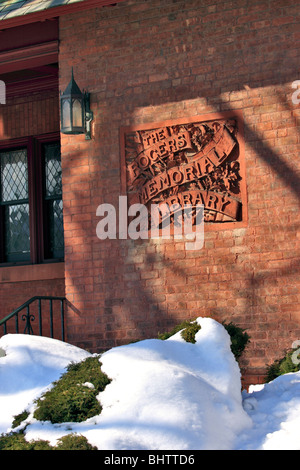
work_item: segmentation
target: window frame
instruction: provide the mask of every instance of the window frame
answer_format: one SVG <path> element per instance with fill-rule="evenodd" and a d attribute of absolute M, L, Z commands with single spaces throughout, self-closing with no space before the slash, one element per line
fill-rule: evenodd
<path fill-rule="evenodd" d="M 47 256 L 47 243 L 46 236 L 47 230 L 46 203 L 44 195 L 44 176 L 43 171 L 44 167 L 43 154 L 42 150 L 44 144 L 60 142 L 60 132 L 56 132 L 46 134 L 19 138 L 0 142 L 0 152 L 24 148 L 27 148 L 28 176 L 28 190 L 29 212 L 30 246 L 30 260 L 16 261 L 5 261 L 4 239 L 3 235 L 5 226 L 2 214 L 0 214 L 0 267 L 22 265 L 62 262 L 65 258 L 51 258 Z"/>

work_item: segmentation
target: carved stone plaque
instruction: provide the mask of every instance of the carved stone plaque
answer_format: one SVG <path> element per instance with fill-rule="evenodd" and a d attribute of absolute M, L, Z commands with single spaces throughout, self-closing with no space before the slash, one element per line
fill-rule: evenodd
<path fill-rule="evenodd" d="M 242 121 L 239 113 L 233 114 L 224 113 L 216 115 L 197 117 L 192 119 L 148 125 L 140 128 L 123 128 L 121 134 L 122 156 L 122 192 L 128 197 L 128 205 L 139 203 L 147 206 L 150 214 L 150 204 L 174 206 L 190 205 L 194 207 L 198 204 L 204 205 L 204 221 L 206 225 L 233 224 L 240 224 L 245 222 L 246 215 L 245 184 Z"/>

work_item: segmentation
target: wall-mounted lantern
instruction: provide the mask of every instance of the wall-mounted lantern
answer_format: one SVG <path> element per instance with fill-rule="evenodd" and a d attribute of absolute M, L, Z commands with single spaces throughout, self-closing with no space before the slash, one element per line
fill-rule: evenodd
<path fill-rule="evenodd" d="M 66 89 L 61 95 L 60 99 L 61 115 L 61 133 L 74 135 L 79 134 L 85 134 L 87 140 L 91 139 L 91 122 L 93 119 L 93 113 L 90 109 L 90 94 L 87 92 L 82 92 L 74 79 L 73 72 L 73 67 L 72 72 L 71 80 Z"/>

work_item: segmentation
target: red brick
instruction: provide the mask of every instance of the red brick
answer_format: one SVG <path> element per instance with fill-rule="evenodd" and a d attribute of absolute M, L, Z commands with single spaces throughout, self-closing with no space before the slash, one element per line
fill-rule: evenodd
<path fill-rule="evenodd" d="M 94 112 L 93 139 L 86 142 L 84 136 L 62 136 L 62 157 L 64 193 L 66 260 L 66 295 L 81 315 L 68 312 L 69 336 L 76 345 L 84 344 L 94 351 L 130 340 L 140 334 L 146 338 L 163 323 L 169 325 L 177 320 L 194 317 L 200 312 L 221 321 L 235 320 L 251 331 L 251 345 L 242 360 L 249 372 L 248 382 L 262 380 L 264 367 L 288 342 L 292 330 L 300 331 L 299 282 L 297 275 L 297 256 L 300 240 L 297 230 L 299 223 L 299 200 L 293 185 L 299 175 L 299 127 L 297 110 L 289 100 L 291 96 L 290 84 L 298 77 L 293 75 L 299 50 L 297 23 L 293 14 L 293 1 L 275 0 L 275 7 L 266 0 L 246 6 L 245 2 L 223 2 L 199 5 L 194 2 L 173 2 L 166 0 L 140 3 L 133 0 L 109 9 L 98 9 L 62 16 L 60 20 L 60 89 L 66 87 L 72 63 L 78 84 L 91 92 L 91 101 Z M 183 241 L 129 241 L 111 240 L 99 241 L 96 237 L 96 209 L 99 204 L 112 201 L 117 203 L 120 192 L 120 162 L 119 129 L 125 125 L 139 125 L 238 108 L 243 109 L 245 124 L 245 148 L 249 220 L 245 229 L 206 230 L 204 247 L 198 252 L 186 252 Z M 58 123 L 58 98 L 37 96 L 24 102 L 21 111 L 13 117 L 18 100 L 12 100 L 7 108 L 1 108 L 3 133 L 13 137 L 47 129 L 51 132 Z M 109 306 L 104 301 L 116 302 L 120 302 Z M 118 320 L 108 320 L 113 314 Z"/>

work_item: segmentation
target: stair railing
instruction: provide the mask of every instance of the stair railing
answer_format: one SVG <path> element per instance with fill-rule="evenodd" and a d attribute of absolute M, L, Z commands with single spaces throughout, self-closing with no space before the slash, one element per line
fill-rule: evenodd
<path fill-rule="evenodd" d="M 21 314 L 21 318 L 25 323 L 24 334 L 34 334 L 32 324 L 35 320 L 35 315 L 30 312 L 30 307 L 32 303 L 38 301 L 38 335 L 43 336 L 42 306 L 42 300 L 49 300 L 49 315 L 50 337 L 54 339 L 54 330 L 53 307 L 53 301 L 60 301 L 60 316 L 61 338 L 62 341 L 65 341 L 65 330 L 64 309 L 65 297 L 45 296 L 34 296 L 12 312 L 0 321 L 0 327 L 3 326 L 3 335 L 7 334 L 7 325 L 8 321 L 14 318 L 15 322 L 15 333 L 19 333 L 19 327 L 20 313 L 26 309 L 26 313 Z"/>

